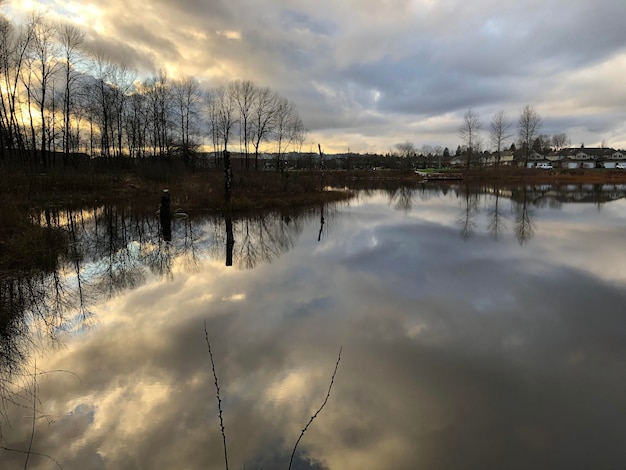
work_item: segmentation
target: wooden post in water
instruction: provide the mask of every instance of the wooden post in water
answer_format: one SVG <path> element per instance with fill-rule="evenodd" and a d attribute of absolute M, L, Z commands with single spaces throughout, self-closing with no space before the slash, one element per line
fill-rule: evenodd
<path fill-rule="evenodd" d="M 320 228 L 318 235 L 318 243 L 319 241 L 320 243 L 322 234 L 325 221 L 324 214 L 324 203 L 323 205 L 322 203 L 321 208 Z"/>
<path fill-rule="evenodd" d="M 224 159 L 225 185 L 225 202 L 229 205 L 230 201 L 232 189 L 232 181 L 233 177 L 232 173 L 230 157 L 230 153 L 225 149 L 223 153 Z"/>
<path fill-rule="evenodd" d="M 170 194 L 168 189 L 164 189 L 162 192 L 160 204 L 160 219 L 163 236 L 164 240 L 171 241 L 171 212 L 170 205 L 171 199 Z"/>
<path fill-rule="evenodd" d="M 227 210 L 224 215 L 225 219 L 226 235 L 226 263 L 225 263 L 227 267 L 233 265 L 233 256 L 234 240 L 232 219 L 231 214 L 229 210 Z"/>
<path fill-rule="evenodd" d="M 324 156 L 321 148 L 321 144 L 318 143 L 318 147 L 320 158 L 320 162 L 321 178 L 320 177 L 321 188 L 320 188 L 323 192 L 324 188 L 324 169 L 325 171 Z"/>

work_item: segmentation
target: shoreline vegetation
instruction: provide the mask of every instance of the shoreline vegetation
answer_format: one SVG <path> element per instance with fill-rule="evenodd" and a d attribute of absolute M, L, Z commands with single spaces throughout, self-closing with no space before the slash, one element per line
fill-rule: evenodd
<path fill-rule="evenodd" d="M 0 194 L 5 206 L 24 210 L 60 206 L 74 207 L 86 204 L 111 203 L 126 203 L 134 207 L 157 207 L 162 190 L 169 189 L 173 209 L 180 208 L 186 211 L 244 211 L 316 205 L 350 199 L 353 195 L 353 190 L 385 184 L 411 185 L 428 183 L 428 176 L 454 173 L 452 182 L 464 184 L 490 184 L 495 186 L 527 184 L 626 184 L 626 170 L 580 169 L 571 170 L 559 169 L 551 170 L 502 167 L 462 169 L 413 171 L 401 170 L 287 170 L 282 172 L 268 171 L 242 171 L 234 175 L 230 201 L 226 204 L 224 196 L 224 171 L 186 172 L 161 172 L 157 175 L 129 171 L 99 172 L 94 170 L 36 173 L 0 171 Z M 15 212 L 3 210 L 8 216 Z"/>
<path fill-rule="evenodd" d="M 0 274 L 27 267 L 46 270 L 63 246 L 63 235 L 53 228 L 34 221 L 64 207 L 70 209 L 99 205 L 124 205 L 135 211 L 156 213 L 164 189 L 168 189 L 172 214 L 179 210 L 191 216 L 195 213 L 243 213 L 259 210 L 289 210 L 301 207 L 318 207 L 330 203 L 350 200 L 360 189 L 385 189 L 401 187 L 418 187 L 431 184 L 476 185 L 500 188 L 528 185 L 569 185 L 573 184 L 612 185 L 626 184 L 626 170 L 610 169 L 557 169 L 549 170 L 512 167 L 433 170 L 327 170 L 239 171 L 234 174 L 230 201 L 225 203 L 225 175 L 221 170 L 192 172 L 174 167 L 164 172 L 163 168 L 102 170 L 96 168 L 41 172 L 21 170 L 16 171 L 0 168 L 0 196 L 2 203 L 0 214 Z M 453 172 L 454 180 L 438 179 L 426 180 L 430 175 Z"/>

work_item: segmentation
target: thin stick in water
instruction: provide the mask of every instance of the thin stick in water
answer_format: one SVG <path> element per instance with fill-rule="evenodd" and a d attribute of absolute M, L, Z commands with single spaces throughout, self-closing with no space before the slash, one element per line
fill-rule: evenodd
<path fill-rule="evenodd" d="M 216 389 L 216 393 L 218 405 L 218 409 L 220 424 L 221 432 L 223 440 L 224 456 L 225 462 L 225 466 L 226 470 L 229 470 L 227 453 L 227 449 L 225 429 L 223 422 L 222 408 L 221 405 L 220 389 L 213 356 L 209 339 L 207 327 L 206 320 L 204 320 L 205 337 L 211 362 L 215 385 Z"/>
<path fill-rule="evenodd" d="M 302 431 L 294 446 L 291 456 L 289 465 L 288 470 L 291 470 L 292 465 L 295 454 L 299 443 L 307 430 L 314 420 L 326 405 L 330 396 L 331 391 L 337 371 L 340 360 L 341 358 L 342 348 L 341 346 L 338 356 L 325 399 L 320 407 L 310 419 Z"/>
<path fill-rule="evenodd" d="M 31 454 L 33 441 L 34 441 L 35 430 L 36 416 L 37 390 L 37 370 L 36 359 L 34 364 L 33 385 L 33 406 L 32 427 L 30 439 L 25 461 L 24 465 L 24 469 L 26 470 L 28 466 L 29 458 Z"/>

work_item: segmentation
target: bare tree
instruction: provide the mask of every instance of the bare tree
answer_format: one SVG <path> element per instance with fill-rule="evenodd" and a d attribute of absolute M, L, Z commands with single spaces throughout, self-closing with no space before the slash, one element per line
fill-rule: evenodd
<path fill-rule="evenodd" d="M 114 155 L 121 157 L 123 152 L 124 120 L 127 98 L 133 86 L 134 78 L 132 71 L 122 65 L 114 64 L 110 64 L 109 69 L 109 91 L 112 123 L 111 130 L 111 141 L 114 151 Z"/>
<path fill-rule="evenodd" d="M 518 128 L 520 141 L 525 149 L 525 153 L 524 166 L 527 166 L 528 161 L 531 149 L 535 139 L 537 137 L 542 125 L 542 120 L 540 116 L 531 105 L 526 105 L 521 112 L 518 122 Z"/>
<path fill-rule="evenodd" d="M 281 156 L 293 141 L 298 131 L 302 126 L 302 122 L 298 115 L 294 105 L 285 98 L 279 97 L 277 103 L 275 121 L 274 134 L 277 146 L 276 166 L 276 170 L 280 169 Z"/>
<path fill-rule="evenodd" d="M 512 136 L 510 131 L 512 124 L 506 113 L 502 110 L 499 110 L 492 118 L 490 130 L 491 143 L 496 147 L 496 166 L 500 166 L 501 155 L 501 151 Z"/>
<path fill-rule="evenodd" d="M 48 22 L 40 13 L 24 23 L 24 34 L 18 35 L 10 20 L 0 17 L 0 160 L 17 154 L 16 149 L 20 149 L 23 162 L 32 157 L 47 167 L 53 150 L 62 149 L 64 167 L 68 164 L 71 151 L 81 149 L 106 158 L 123 156 L 140 157 L 151 151 L 153 155 L 170 155 L 180 147 L 186 157 L 193 144 L 196 113 L 201 95 L 198 83 L 189 78 L 173 82 L 161 71 L 141 84 L 135 84 L 128 69 L 111 61 L 101 52 L 87 50 L 84 32 L 70 24 Z M 259 89 L 251 81 L 235 81 L 226 86 L 207 93 L 208 120 L 215 149 L 228 150 L 233 135 L 239 130 L 240 148 L 245 154 L 248 167 L 250 148 L 254 148 L 256 167 L 264 142 L 275 143 L 279 162 L 289 148 L 300 151 L 308 133 L 293 104 L 267 88 Z M 80 132 L 90 135 L 88 146 L 86 137 L 81 147 Z M 82 57 L 90 71 L 77 66 Z"/>
<path fill-rule="evenodd" d="M 238 110 L 239 118 L 239 130 L 240 146 L 245 156 L 246 169 L 249 169 L 249 148 L 252 131 L 251 127 L 252 123 L 253 109 L 255 101 L 255 95 L 258 90 L 250 80 L 244 81 L 235 81 L 230 84 L 231 91 Z"/>
<path fill-rule="evenodd" d="M 94 80 L 90 86 L 88 92 L 90 100 L 89 111 L 90 133 L 90 152 L 93 157 L 95 146 L 96 132 L 98 132 L 100 141 L 99 150 L 100 157 L 111 157 L 111 145 L 110 138 L 112 123 L 111 109 L 110 102 L 111 100 L 108 82 L 109 78 L 109 67 L 110 63 L 102 51 L 94 51 L 92 59 Z"/>
<path fill-rule="evenodd" d="M 442 166 L 442 158 L 444 155 L 445 150 L 443 146 L 439 145 L 435 145 L 433 148 L 433 156 L 437 158 L 437 168 L 441 168 Z"/>
<path fill-rule="evenodd" d="M 155 155 L 163 156 L 167 154 L 170 143 L 169 108 L 168 108 L 171 90 L 170 85 L 170 81 L 164 70 L 160 70 L 157 76 L 153 77 L 148 83 L 148 99 L 150 107 L 152 130 L 152 141 Z"/>
<path fill-rule="evenodd" d="M 267 87 L 261 89 L 256 93 L 252 117 L 251 135 L 250 137 L 255 150 L 255 169 L 258 169 L 258 163 L 259 149 L 261 142 L 266 141 L 273 131 L 276 120 L 278 96 Z"/>
<path fill-rule="evenodd" d="M 214 153 L 217 154 L 221 144 L 221 141 L 219 137 L 219 131 L 218 127 L 219 115 L 218 109 L 219 91 L 214 89 L 208 89 L 204 95 L 204 105 L 203 107 L 206 114 L 206 119 L 208 126 Z"/>
<path fill-rule="evenodd" d="M 548 135 L 544 134 L 540 134 L 533 140 L 533 150 L 534 150 L 540 153 L 547 152 L 551 151 L 551 139 Z"/>
<path fill-rule="evenodd" d="M 30 72 L 28 83 L 28 89 L 30 98 L 37 104 L 40 116 L 40 124 L 41 128 L 40 137 L 40 141 L 41 161 L 45 167 L 49 164 L 46 152 L 46 118 L 45 113 L 47 102 L 50 83 L 54 75 L 58 69 L 58 62 L 56 59 L 58 49 L 54 39 L 56 32 L 55 26 L 45 20 L 42 15 L 33 15 L 30 20 L 33 32 L 33 39 L 30 43 L 30 51 L 29 58 Z"/>
<path fill-rule="evenodd" d="M 179 122 L 180 144 L 181 151 L 186 163 L 189 164 L 192 150 L 195 146 L 192 142 L 191 135 L 194 133 L 198 115 L 198 108 L 201 98 L 200 88 L 198 83 L 193 77 L 186 77 L 182 79 L 175 81 L 172 86 L 172 97 L 174 104 L 175 114 Z"/>
<path fill-rule="evenodd" d="M 142 87 L 140 86 L 134 92 L 130 93 L 127 99 L 127 105 L 125 113 L 125 128 L 126 144 L 130 158 L 141 158 L 145 157 L 146 145 L 146 137 L 148 125 L 148 117 L 147 100 L 145 96 L 142 92 Z"/>
<path fill-rule="evenodd" d="M 302 120 L 298 118 L 295 124 L 294 129 L 293 142 L 295 146 L 294 148 L 296 152 L 300 153 L 310 131 L 304 127 Z"/>
<path fill-rule="evenodd" d="M 6 75 L 5 70 L 8 68 L 9 62 L 10 47 L 9 46 L 13 28 L 10 22 L 2 16 L 0 16 L 0 79 L 6 80 Z M 5 161 L 5 149 L 10 147 L 11 143 L 10 136 L 10 114 L 8 111 L 7 102 L 4 92 L 0 92 L 0 162 Z"/>
<path fill-rule="evenodd" d="M 63 24 L 58 29 L 60 42 L 62 50 L 62 57 L 64 61 L 65 88 L 63 98 L 63 149 L 64 155 L 63 160 L 64 166 L 67 166 L 72 141 L 71 134 L 71 119 L 72 101 L 75 81 L 79 75 L 74 70 L 74 64 L 79 50 L 84 41 L 85 33 L 72 24 Z"/>
<path fill-rule="evenodd" d="M 459 130 L 459 134 L 467 148 L 467 160 L 466 167 L 469 168 L 471 163 L 473 151 L 474 151 L 478 140 L 478 135 L 482 126 L 479 116 L 470 108 L 465 114 L 463 118 L 463 122 Z"/>
<path fill-rule="evenodd" d="M 400 143 L 394 145 L 394 153 L 403 158 L 408 158 L 413 156 L 416 154 L 416 150 L 414 144 L 408 141 Z"/>
<path fill-rule="evenodd" d="M 560 150 L 564 148 L 570 146 L 571 142 L 566 133 L 560 133 L 552 136 L 551 141 L 552 145 L 555 149 L 556 150 Z"/>
<path fill-rule="evenodd" d="M 237 120 L 234 96 L 231 88 L 221 87 L 215 91 L 216 106 L 217 117 L 216 127 L 219 140 L 223 146 L 223 150 L 227 152 L 230 137 Z"/>
<path fill-rule="evenodd" d="M 23 125 L 23 107 L 20 98 L 20 80 L 27 60 L 27 56 L 33 36 L 33 23 L 30 22 L 18 29 L 13 26 L 6 18 L 0 17 L 0 76 L 2 93 L 0 93 L 0 137 L 2 145 L 0 152 L 4 152 L 5 147 L 11 150 L 19 150 L 23 163 L 27 158 L 27 145 L 20 120 Z"/>
<path fill-rule="evenodd" d="M 121 157 L 123 150 L 124 140 L 126 100 L 133 86 L 133 79 L 132 72 L 124 66 L 111 62 L 102 51 L 95 51 L 92 59 L 95 78 L 88 86 L 90 102 L 89 111 L 89 122 L 91 137 L 91 146 L 93 155 L 94 141 L 97 130 L 100 141 L 100 155 L 107 158 L 114 156 Z"/>

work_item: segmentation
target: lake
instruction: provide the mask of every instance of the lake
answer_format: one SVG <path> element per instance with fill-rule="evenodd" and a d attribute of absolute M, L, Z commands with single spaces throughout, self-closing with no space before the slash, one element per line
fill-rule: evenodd
<path fill-rule="evenodd" d="M 122 207 L 96 206 L 76 211 L 56 210 L 38 215 L 41 224 L 64 228 L 70 243 L 53 272 L 3 275 L 0 300 L 5 316 L 2 339 L 1 467 L 43 469 L 157 469 L 225 469 L 224 435 L 229 469 L 287 469 L 298 438 L 292 469 L 622 469 L 626 463 L 626 230 L 626 187 L 606 185 L 534 186 L 511 188 L 471 188 L 459 184 L 362 191 L 343 204 L 246 216 L 194 213 L 174 220 L 165 238 L 154 212 L 139 214 Z M 220 427 L 214 372 L 218 379 L 224 431 Z"/>

